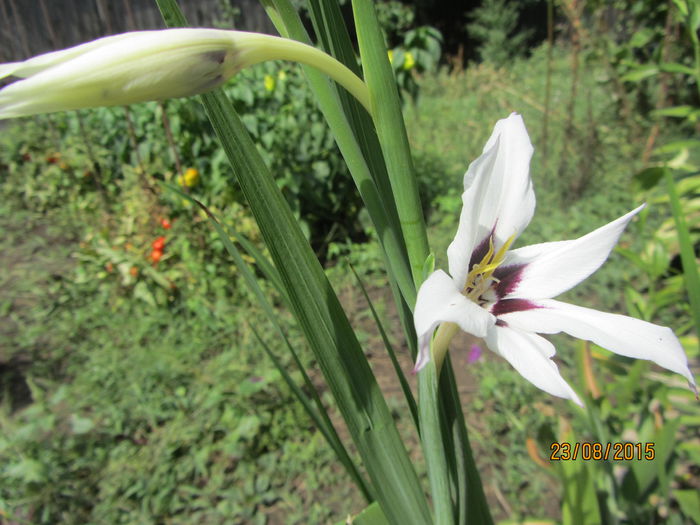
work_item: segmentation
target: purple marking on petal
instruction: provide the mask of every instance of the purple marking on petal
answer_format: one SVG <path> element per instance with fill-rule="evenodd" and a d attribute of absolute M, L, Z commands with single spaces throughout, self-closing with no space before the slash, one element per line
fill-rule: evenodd
<path fill-rule="evenodd" d="M 506 299 L 504 300 L 500 300 L 493 305 L 490 312 L 495 316 L 497 316 L 513 312 L 524 311 L 543 307 L 527 299 Z"/>
<path fill-rule="evenodd" d="M 470 260 L 468 269 L 471 270 L 475 264 L 480 263 L 486 255 L 488 251 L 489 247 L 489 242 L 493 234 L 493 229 L 492 232 L 487 236 L 473 249 Z"/>
<path fill-rule="evenodd" d="M 496 323 L 495 321 L 496 326 L 503 327 L 507 327 L 508 325 L 508 323 L 501 319 L 496 319 Z"/>
<path fill-rule="evenodd" d="M 522 278 L 522 273 L 527 264 L 513 264 L 515 265 L 503 266 L 496 269 L 493 275 L 499 282 L 494 287 L 494 291 L 499 299 L 513 292 L 517 287 Z"/>

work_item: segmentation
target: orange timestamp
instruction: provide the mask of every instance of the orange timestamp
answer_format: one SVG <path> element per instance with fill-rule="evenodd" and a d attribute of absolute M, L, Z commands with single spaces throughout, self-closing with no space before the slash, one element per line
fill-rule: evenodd
<path fill-rule="evenodd" d="M 581 459 L 584 460 L 605 460 L 620 461 L 643 460 L 653 461 L 656 455 L 654 442 L 639 443 L 623 442 L 612 443 L 588 442 L 576 442 L 572 443 L 566 442 L 553 442 L 550 446 L 550 461 L 564 461 Z"/>

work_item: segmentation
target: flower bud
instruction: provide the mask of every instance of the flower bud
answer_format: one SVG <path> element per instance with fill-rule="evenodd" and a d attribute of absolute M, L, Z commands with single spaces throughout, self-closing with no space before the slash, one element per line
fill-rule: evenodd
<path fill-rule="evenodd" d="M 342 83 L 368 107 L 366 86 L 345 67 L 323 52 L 299 42 L 263 34 L 225 30 L 189 28 L 132 32 L 107 37 L 64 50 L 48 53 L 20 62 L 0 64 L 0 78 L 14 76 L 22 78 L 0 90 L 0 119 L 91 107 L 125 105 L 140 102 L 197 95 L 218 87 L 244 67 L 269 59 L 294 60 L 317 67 Z"/>

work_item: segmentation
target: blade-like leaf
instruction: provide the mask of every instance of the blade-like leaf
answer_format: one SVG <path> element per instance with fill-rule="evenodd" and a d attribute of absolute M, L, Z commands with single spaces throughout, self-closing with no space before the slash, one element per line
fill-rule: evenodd
<path fill-rule="evenodd" d="M 696 334 L 700 336 L 700 277 L 696 260 L 693 243 L 690 237 L 690 234 L 676 186 L 671 170 L 667 170 L 664 176 L 671 205 L 671 209 L 676 226 L 680 248 L 681 259 L 686 287 L 695 325 Z"/>
<path fill-rule="evenodd" d="M 388 408 L 350 324 L 333 290 L 294 217 L 285 199 L 265 165 L 244 125 L 236 113 L 231 103 L 221 91 L 217 90 L 202 97 L 208 116 L 229 160 L 289 295 L 293 312 L 318 362 L 375 488 L 377 499 L 388 519 L 394 523 L 430 523 L 430 514 L 415 471 L 399 435 Z M 157 0 L 160 9 L 174 20 L 179 8 L 174 0 Z M 180 13 L 178 23 L 184 24 L 184 17 Z"/>
<path fill-rule="evenodd" d="M 397 359 L 393 348 L 386 332 L 373 304 L 361 279 L 354 267 L 350 263 L 350 268 L 354 275 L 366 300 L 379 331 L 383 342 L 391 361 L 408 405 L 416 427 L 419 427 L 417 407 L 415 400 L 405 376 Z"/>
<path fill-rule="evenodd" d="M 313 68 L 304 66 L 304 72 L 323 112 L 344 158 L 377 232 L 384 251 L 390 274 L 396 280 L 403 295 L 411 305 L 415 300 L 415 291 L 406 253 L 391 197 L 380 193 L 373 174 L 384 170 L 383 161 L 380 157 L 371 170 L 364 155 L 361 140 L 365 141 L 365 151 L 371 150 L 371 138 L 374 134 L 373 127 L 364 110 L 343 90 L 336 90 L 325 76 Z M 263 4 L 272 20 L 282 24 L 276 28 L 281 33 L 305 43 L 311 43 L 300 19 L 288 0 L 263 0 Z M 355 122 L 363 122 L 360 132 L 352 128 L 343 107 L 350 108 L 350 114 L 355 116 Z M 341 105 L 341 100 L 345 100 L 345 104 Z"/>
<path fill-rule="evenodd" d="M 423 264 L 429 252 L 424 220 L 411 156 L 394 74 L 388 59 L 386 44 L 376 16 L 374 4 L 371 0 L 353 0 L 352 4 L 365 81 L 369 90 L 372 116 L 380 142 L 388 173 L 416 288 L 421 284 Z"/>

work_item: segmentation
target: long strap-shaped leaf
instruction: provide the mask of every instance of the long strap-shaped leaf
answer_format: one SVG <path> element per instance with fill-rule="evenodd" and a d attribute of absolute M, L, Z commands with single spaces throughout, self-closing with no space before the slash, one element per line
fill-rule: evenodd
<path fill-rule="evenodd" d="M 380 193 L 372 172 L 380 171 L 375 167 L 371 170 L 364 156 L 361 142 L 356 137 L 361 136 L 368 145 L 371 141 L 370 136 L 375 134 L 370 121 L 366 116 L 366 112 L 356 104 L 347 104 L 353 107 L 358 122 L 363 121 L 366 126 L 365 133 L 355 133 L 340 102 L 348 95 L 342 91 L 336 90 L 325 76 L 311 67 L 305 66 L 303 68 L 321 109 L 324 114 L 374 225 L 385 253 L 391 276 L 395 279 L 404 296 L 412 305 L 415 301 L 415 288 L 412 283 L 412 277 L 391 196 Z M 263 5 L 281 33 L 290 38 L 309 44 L 310 40 L 297 13 L 293 9 L 289 0 L 261 0 Z M 364 120 L 359 116 L 360 112 L 365 112 Z M 379 168 L 384 169 L 382 163 Z"/>
<path fill-rule="evenodd" d="M 386 47 L 373 4 L 370 0 L 353 0 L 352 4 L 365 81 L 370 91 L 370 105 L 385 159 L 416 287 L 421 284 L 424 263 L 428 255 L 427 238 L 405 129 L 395 79 L 386 54 Z M 438 392 L 438 380 L 435 362 L 431 361 L 418 375 L 420 429 L 422 443 L 427 465 L 436 522 L 441 525 L 452 525 L 456 519 L 450 486 L 450 470 L 447 463 L 446 446 L 450 443 L 440 416 L 440 402 Z"/>
<path fill-rule="evenodd" d="M 358 449 L 376 492 L 377 499 L 388 519 L 395 524 L 430 523 L 430 513 L 416 474 L 373 374 L 338 299 L 296 221 L 288 205 L 229 100 L 220 90 L 202 96 L 207 113 L 227 155 L 258 224 L 292 302 L 293 312 L 315 355 Z M 157 0 L 160 9 L 169 25 L 186 25 L 175 0 Z"/>
<path fill-rule="evenodd" d="M 372 0 L 353 0 L 352 4 L 365 81 L 370 91 L 370 99 L 371 111 L 384 156 L 416 287 L 421 284 L 423 266 L 429 252 L 426 232 L 414 169 L 403 119 L 395 78 L 388 59 L 382 32 L 378 22 Z"/>
<path fill-rule="evenodd" d="M 381 151 L 371 119 L 364 110 L 343 90 L 336 90 L 328 79 L 312 68 L 304 67 L 305 74 L 338 144 L 377 231 L 381 242 L 388 271 L 390 284 L 407 341 L 414 342 L 415 336 L 411 311 L 408 305 L 415 302 L 415 289 L 407 256 Z M 336 57 L 352 69 L 355 60 L 347 32 L 341 20 L 335 25 L 317 23 L 315 17 L 336 18 L 332 15 L 322 14 L 338 6 L 332 2 L 323 2 L 311 11 L 319 36 L 326 36 L 326 40 L 334 40 L 333 49 L 340 49 L 340 56 Z M 262 3 L 281 34 L 309 44 L 310 40 L 298 15 L 288 0 L 262 0 Z M 403 371 L 398 368 L 397 373 L 401 382 L 406 382 Z M 345 41 L 340 41 L 340 35 L 345 35 Z M 412 401 L 408 396 L 406 401 L 411 405 Z M 411 344 L 412 356 L 416 351 Z"/>
<path fill-rule="evenodd" d="M 667 168 L 664 171 L 664 176 L 672 213 L 676 227 L 679 243 L 684 278 L 695 325 L 696 333 L 700 337 L 700 278 L 694 249 L 678 192 L 671 169 Z"/>
<path fill-rule="evenodd" d="M 417 406 L 414 397 L 396 356 L 394 349 L 385 330 L 382 322 L 360 277 L 354 267 L 350 263 L 350 267 L 359 285 L 365 299 L 368 305 L 383 342 L 391 361 L 400 384 L 402 390 L 407 401 L 408 406 L 417 428 L 419 427 Z"/>
<path fill-rule="evenodd" d="M 451 364 L 447 357 L 438 382 L 434 366 L 427 366 L 419 375 L 419 409 L 422 439 L 427 463 L 437 523 L 452 523 L 455 519 L 460 523 L 491 523 L 481 483 L 473 459 Z M 428 256 L 427 238 L 409 149 L 394 76 L 386 54 L 386 49 L 372 0 L 352 0 L 353 10 L 365 81 L 369 87 L 372 113 L 385 158 L 416 286 L 421 285 L 423 265 Z M 456 502 L 452 502 L 449 488 L 455 490 Z"/>

